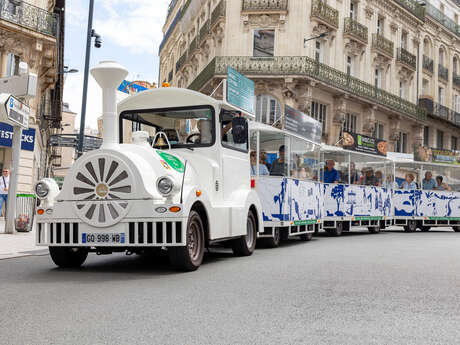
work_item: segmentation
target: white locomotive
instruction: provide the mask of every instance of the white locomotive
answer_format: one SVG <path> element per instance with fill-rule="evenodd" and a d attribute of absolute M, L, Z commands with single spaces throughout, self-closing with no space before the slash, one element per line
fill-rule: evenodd
<path fill-rule="evenodd" d="M 36 184 L 36 194 L 41 199 L 37 219 L 37 245 L 48 246 L 53 260 L 60 267 L 78 267 L 84 262 L 89 252 L 107 254 L 126 251 L 136 253 L 160 247 L 167 248 L 172 264 L 180 269 L 188 271 L 197 269 L 201 264 L 205 248 L 208 244 L 222 241 L 231 246 L 235 255 L 251 255 L 254 250 L 259 229 L 263 232 L 262 207 L 256 191 L 252 189 L 248 153 L 248 132 L 247 119 L 239 115 L 227 104 L 191 90 L 172 88 L 162 88 L 144 92 L 128 98 L 116 105 L 115 90 L 127 74 L 126 69 L 114 62 L 103 62 L 90 71 L 103 90 L 103 144 L 101 148 L 85 154 L 75 162 L 66 178 L 60 193 L 53 179 L 43 179 Z M 131 139 L 129 143 L 123 143 L 127 138 Z"/>

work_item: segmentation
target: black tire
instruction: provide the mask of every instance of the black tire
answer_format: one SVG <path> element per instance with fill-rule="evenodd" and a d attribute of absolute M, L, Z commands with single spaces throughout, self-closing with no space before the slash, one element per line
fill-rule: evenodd
<path fill-rule="evenodd" d="M 300 235 L 300 239 L 303 241 L 311 241 L 313 237 L 313 233 L 311 232 L 309 233 L 307 233 Z"/>
<path fill-rule="evenodd" d="M 417 224 L 415 220 L 409 220 L 407 224 L 407 226 L 404 226 L 404 230 L 407 232 L 415 232 L 417 228 Z"/>
<path fill-rule="evenodd" d="M 432 228 L 429 226 L 421 226 L 420 229 L 422 232 L 427 232 Z"/>
<path fill-rule="evenodd" d="M 76 247 L 49 247 L 50 255 L 54 263 L 58 266 L 62 268 L 76 268 L 81 266 L 85 261 L 88 255 L 88 251 L 86 248 Z"/>
<path fill-rule="evenodd" d="M 338 222 L 340 221 L 336 222 L 336 228 L 332 229 L 328 229 L 326 230 L 329 235 L 337 237 L 342 235 L 343 231 L 343 222 Z"/>
<path fill-rule="evenodd" d="M 276 227 L 274 228 L 273 237 L 267 238 L 263 238 L 263 243 L 266 247 L 270 248 L 274 248 L 279 247 L 281 239 L 280 235 L 280 231 L 279 227 Z"/>
<path fill-rule="evenodd" d="M 379 233 L 381 229 L 380 230 L 380 226 L 375 226 L 377 227 L 368 227 L 368 229 L 369 233 L 374 234 L 375 234 Z"/>
<path fill-rule="evenodd" d="M 256 220 L 252 211 L 249 211 L 247 218 L 247 234 L 236 239 L 231 242 L 232 246 L 232 250 L 235 256 L 250 256 L 254 251 L 256 246 L 257 232 L 257 225 Z"/>
<path fill-rule="evenodd" d="M 460 226 L 454 226 L 452 227 L 455 232 L 460 232 Z"/>
<path fill-rule="evenodd" d="M 197 212 L 192 210 L 190 213 L 187 223 L 186 234 L 186 246 L 182 247 L 172 247 L 168 248 L 169 259 L 171 263 L 176 269 L 187 272 L 197 270 L 201 264 L 203 259 L 205 247 L 204 227 L 201 218 Z"/>

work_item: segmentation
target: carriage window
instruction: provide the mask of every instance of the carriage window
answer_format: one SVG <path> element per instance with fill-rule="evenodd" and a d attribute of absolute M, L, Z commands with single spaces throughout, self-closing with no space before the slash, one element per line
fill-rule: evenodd
<path fill-rule="evenodd" d="M 315 180 L 319 174 L 319 163 L 319 146 L 309 142 L 295 138 L 291 138 L 291 149 L 289 167 L 290 165 L 290 176 L 294 178 L 305 180 Z"/>
<path fill-rule="evenodd" d="M 247 152 L 248 150 L 248 124 L 247 119 L 242 116 L 240 112 L 235 112 L 224 110 L 222 110 L 220 118 L 221 122 L 221 132 L 222 144 L 224 147 L 242 151 Z"/>
<path fill-rule="evenodd" d="M 214 111 L 212 107 L 201 106 L 195 107 L 172 108 L 155 110 L 127 111 L 123 112 L 120 116 L 120 141 L 126 143 L 130 143 L 133 131 L 146 131 L 149 135 L 149 140 L 150 144 L 157 148 L 174 148 L 186 148 L 211 146 L 215 142 L 214 123 Z"/>

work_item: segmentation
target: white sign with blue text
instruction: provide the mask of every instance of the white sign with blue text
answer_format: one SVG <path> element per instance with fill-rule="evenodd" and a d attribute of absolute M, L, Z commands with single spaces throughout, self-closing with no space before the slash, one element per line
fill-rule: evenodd
<path fill-rule="evenodd" d="M 0 99 L 2 106 L 0 110 L 0 121 L 6 122 L 14 126 L 19 126 L 23 128 L 29 128 L 29 123 L 30 109 L 28 106 L 9 94 L 1 94 Z"/>

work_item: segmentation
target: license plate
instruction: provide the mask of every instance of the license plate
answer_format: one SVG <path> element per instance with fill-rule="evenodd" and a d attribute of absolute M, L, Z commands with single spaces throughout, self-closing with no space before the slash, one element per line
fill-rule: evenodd
<path fill-rule="evenodd" d="M 125 234 L 123 233 L 83 233 L 82 236 L 82 243 L 121 243 L 121 244 L 125 243 Z"/>

